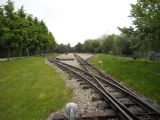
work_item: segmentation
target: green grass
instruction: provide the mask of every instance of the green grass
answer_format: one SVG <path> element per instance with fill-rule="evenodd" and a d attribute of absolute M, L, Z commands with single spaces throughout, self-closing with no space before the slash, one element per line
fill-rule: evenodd
<path fill-rule="evenodd" d="M 102 54 L 98 54 L 92 61 L 93 64 L 97 65 L 110 75 L 114 78 L 121 81 L 126 85 L 134 90 L 139 94 L 143 94 L 144 96 L 153 100 L 159 104 L 160 104 L 160 62 L 153 62 L 141 59 L 137 60 L 134 60 L 130 58 L 126 57 L 119 57 L 108 55 Z M 102 65 L 98 65 L 98 61 L 102 61 Z"/>
<path fill-rule="evenodd" d="M 0 120 L 40 120 L 46 118 L 52 112 L 63 107 L 64 107 L 65 103 L 69 101 L 71 97 L 73 91 L 69 88 L 65 87 L 64 81 L 64 77 L 63 77 L 52 68 L 45 64 L 45 58 L 47 57 L 26 57 L 26 58 L 8 61 L 4 62 L 0 62 Z"/>

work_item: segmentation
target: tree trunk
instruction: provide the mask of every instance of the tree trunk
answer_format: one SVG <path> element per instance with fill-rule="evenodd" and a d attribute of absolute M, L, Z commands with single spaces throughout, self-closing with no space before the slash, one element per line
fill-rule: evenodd
<path fill-rule="evenodd" d="M 150 61 L 154 61 L 155 59 L 155 51 L 149 51 L 148 54 L 148 58 Z"/>
<path fill-rule="evenodd" d="M 36 55 L 38 55 L 38 50 L 36 48 Z"/>
<path fill-rule="evenodd" d="M 10 47 L 8 47 L 8 54 L 7 58 L 8 56 L 8 60 L 9 62 L 10 54 Z"/>
<path fill-rule="evenodd" d="M 22 47 L 20 47 L 19 56 L 21 58 L 22 51 Z"/>
<path fill-rule="evenodd" d="M 27 47 L 26 50 L 27 56 L 30 56 L 29 49 Z"/>

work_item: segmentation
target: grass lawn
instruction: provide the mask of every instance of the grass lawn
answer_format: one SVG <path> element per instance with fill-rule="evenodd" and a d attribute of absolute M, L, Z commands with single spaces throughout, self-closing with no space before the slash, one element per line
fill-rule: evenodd
<path fill-rule="evenodd" d="M 97 65 L 114 78 L 119 80 L 123 82 L 126 85 L 133 89 L 138 93 L 142 94 L 148 98 L 149 98 L 155 101 L 159 104 L 160 104 L 160 62 L 153 62 L 145 60 L 140 59 L 138 60 L 134 60 L 131 58 L 123 57 L 119 57 L 108 55 L 102 54 L 98 54 L 91 62 L 96 65 Z M 98 61 L 102 61 L 102 65 L 98 65 Z"/>
<path fill-rule="evenodd" d="M 69 88 L 65 87 L 64 80 L 64 78 L 52 68 L 45 64 L 45 60 L 48 56 L 46 57 L 27 57 L 22 59 L 18 59 L 4 62 L 0 62 L 0 120 L 41 120 L 45 118 L 52 112 L 63 107 L 64 107 L 65 103 L 69 101 L 71 97 L 73 91 Z M 51 58 L 51 56 L 56 56 L 54 55 L 50 55 Z"/>

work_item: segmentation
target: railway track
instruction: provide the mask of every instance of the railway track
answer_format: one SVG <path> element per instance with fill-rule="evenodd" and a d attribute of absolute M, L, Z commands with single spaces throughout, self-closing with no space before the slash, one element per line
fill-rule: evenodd
<path fill-rule="evenodd" d="M 120 87 L 126 90 L 132 94 L 134 95 L 134 93 L 130 91 L 130 90 L 123 86 L 115 80 L 109 76 L 105 74 L 94 66 L 86 61 L 87 60 L 82 59 L 81 57 L 74 53 L 74 55 L 77 60 L 82 68 L 87 71 L 92 73 L 94 76 L 95 74 L 104 79 L 113 83 L 114 84 L 115 84 Z"/>
<path fill-rule="evenodd" d="M 80 69 L 67 64 L 66 64 L 54 59 L 48 59 L 48 61 L 53 63 L 55 64 L 62 69 L 67 72 L 82 80 L 83 84 L 83 85 L 88 86 L 95 90 L 103 99 L 107 104 L 108 106 L 105 111 L 106 112 L 110 111 L 106 117 L 106 119 L 113 119 L 132 120 L 160 120 L 160 115 L 159 111 L 156 110 L 147 104 L 142 101 L 132 93 L 128 90 L 122 86 L 116 83 L 112 82 L 110 81 L 112 80 L 106 80 L 103 75 L 103 77 L 90 70 L 87 67 L 88 65 L 83 59 L 76 55 L 75 55 L 77 59 L 85 70 Z"/>

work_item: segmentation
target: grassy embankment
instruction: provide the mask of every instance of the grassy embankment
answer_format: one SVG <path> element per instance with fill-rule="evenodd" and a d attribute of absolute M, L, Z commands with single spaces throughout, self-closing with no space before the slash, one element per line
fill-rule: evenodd
<path fill-rule="evenodd" d="M 93 64 L 97 65 L 110 75 L 114 78 L 121 81 L 126 85 L 133 89 L 134 90 L 138 93 L 142 94 L 146 97 L 151 99 L 155 101 L 159 104 L 160 104 L 160 62 L 153 62 L 145 60 L 140 59 L 138 60 L 133 60 L 132 58 L 124 57 L 119 57 L 108 55 L 102 54 L 98 54 L 92 61 Z M 98 65 L 98 61 L 102 61 L 102 65 Z"/>
<path fill-rule="evenodd" d="M 57 110 L 58 109 L 62 108 L 65 104 L 67 102 L 70 100 L 72 94 L 72 90 L 66 87 L 65 86 L 64 81 L 64 77 L 63 77 L 52 68 L 45 64 L 45 63 L 44 59 L 48 57 L 25 57 L 27 58 L 13 60 L 4 62 L 0 62 L 0 120 L 38 120 L 46 118 L 50 113 Z"/>

